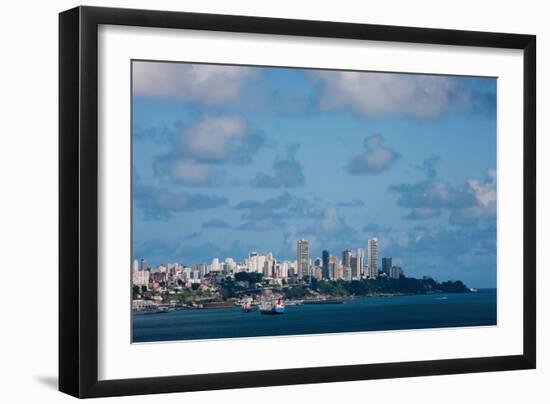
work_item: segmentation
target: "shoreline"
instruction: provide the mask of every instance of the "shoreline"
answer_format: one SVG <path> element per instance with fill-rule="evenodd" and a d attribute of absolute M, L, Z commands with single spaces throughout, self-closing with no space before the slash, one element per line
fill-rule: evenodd
<path fill-rule="evenodd" d="M 384 298 L 408 296 L 422 296 L 429 295 L 433 296 L 444 295 L 451 295 L 474 294 L 478 293 L 482 291 L 496 290 L 496 288 L 479 288 L 474 291 L 470 290 L 462 292 L 440 292 L 418 293 L 403 293 L 399 292 L 393 293 L 375 293 L 364 295 L 349 295 L 345 296 L 335 295 L 325 295 L 321 298 L 307 299 L 289 299 L 284 302 L 288 306 L 311 305 L 322 304 L 343 304 L 351 300 L 375 298 Z M 148 306 L 150 308 L 140 309 L 132 308 L 132 314 L 161 314 L 176 310 L 202 310 L 223 309 L 240 308 L 239 300 L 229 300 L 225 301 L 208 302 L 207 307 L 194 305 L 188 303 L 184 304 L 180 303 L 153 303 Z"/>

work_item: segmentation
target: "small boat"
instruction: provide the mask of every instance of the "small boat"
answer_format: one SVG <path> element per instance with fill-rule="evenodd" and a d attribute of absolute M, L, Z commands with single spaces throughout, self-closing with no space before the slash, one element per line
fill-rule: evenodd
<path fill-rule="evenodd" d="M 284 314 L 285 312 L 285 306 L 283 300 L 280 298 L 275 301 L 262 301 L 260 304 L 260 313 L 263 314 Z"/>
<path fill-rule="evenodd" d="M 241 305 L 241 311 L 244 313 L 252 312 L 257 310 L 257 306 L 253 305 L 252 303 L 252 299 L 248 299 L 244 301 L 243 301 Z"/>

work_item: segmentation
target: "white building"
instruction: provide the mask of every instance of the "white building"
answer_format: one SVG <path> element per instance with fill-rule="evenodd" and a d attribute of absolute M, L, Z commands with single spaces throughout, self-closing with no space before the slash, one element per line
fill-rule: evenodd
<path fill-rule="evenodd" d="M 211 271 L 216 272 L 220 271 L 221 269 L 220 262 L 218 258 L 213 258 L 211 264 Z"/>
<path fill-rule="evenodd" d="M 263 276 L 267 278 L 272 278 L 274 277 L 273 270 L 274 263 L 275 261 L 271 252 L 270 252 L 265 255 L 265 259 L 262 270 Z"/>
<path fill-rule="evenodd" d="M 342 276 L 343 274 L 343 279 L 347 281 L 351 281 L 352 279 L 352 271 L 350 267 L 342 267 L 343 269 Z"/>
<path fill-rule="evenodd" d="M 364 276 L 365 258 L 365 250 L 362 248 L 358 248 L 357 253 L 357 265 L 359 269 L 359 275 L 358 279 L 362 278 Z"/>
<path fill-rule="evenodd" d="M 235 270 L 237 266 L 235 261 L 233 258 L 229 257 L 225 259 L 225 263 L 226 269 L 230 271 L 234 271 Z"/>
<path fill-rule="evenodd" d="M 311 276 L 310 267 L 311 269 L 310 260 L 310 255 L 309 242 L 303 239 L 297 240 L 297 266 L 296 268 L 298 277 Z"/>
<path fill-rule="evenodd" d="M 376 278 L 378 274 L 378 238 L 368 239 L 368 271 L 367 276 L 370 278 Z"/>
<path fill-rule="evenodd" d="M 250 272 L 254 272 L 263 273 L 264 265 L 266 260 L 266 256 L 264 255 L 259 255 L 259 254 L 255 252 L 251 252 L 248 257 L 247 262 L 248 271 Z"/>
<path fill-rule="evenodd" d="M 288 278 L 291 265 L 289 261 L 284 261 L 280 263 L 279 262 L 280 273 L 280 277 L 284 279 Z"/>
<path fill-rule="evenodd" d="M 148 270 L 144 270 L 140 271 L 134 271 L 132 277 L 132 281 L 133 285 L 141 287 L 144 286 L 148 287 L 149 283 L 150 274 Z"/>

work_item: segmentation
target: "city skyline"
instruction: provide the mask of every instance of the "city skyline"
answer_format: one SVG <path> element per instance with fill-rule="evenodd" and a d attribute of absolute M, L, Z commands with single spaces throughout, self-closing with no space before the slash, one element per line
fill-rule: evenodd
<path fill-rule="evenodd" d="M 149 287 L 152 273 L 166 273 L 171 270 L 173 275 L 187 283 L 201 282 L 210 274 L 234 277 L 238 272 L 261 273 L 266 280 L 281 285 L 291 279 L 295 282 L 312 278 L 320 280 L 349 280 L 376 279 L 380 277 L 387 277 L 397 279 L 405 275 L 401 265 L 392 265 L 392 257 L 382 257 L 382 268 L 377 265 L 379 252 L 377 248 L 377 239 L 368 239 L 367 261 L 365 261 L 365 250 L 361 247 L 354 249 L 347 249 L 341 252 L 342 260 L 327 250 L 323 250 L 323 258 L 319 257 L 313 258 L 309 253 L 309 242 L 304 239 L 298 239 L 296 246 L 296 260 L 279 260 L 270 252 L 262 252 L 252 251 L 242 260 L 237 261 L 232 257 L 225 257 L 222 262 L 218 257 L 212 258 L 211 263 L 201 262 L 183 264 L 178 262 L 163 263 L 155 267 L 148 266 L 145 258 L 138 259 L 133 258 L 132 263 L 133 285 Z M 428 274 L 424 274 L 422 278 L 433 278 Z M 455 281 L 455 278 L 447 281 Z"/>
<path fill-rule="evenodd" d="M 324 249 L 338 256 L 351 245 L 368 251 L 367 239 L 378 238 L 377 248 L 398 264 L 406 262 L 407 273 L 417 277 L 428 273 L 439 279 L 460 279 L 476 287 L 496 287 L 496 79 L 485 78 L 350 72 L 146 62 L 133 62 L 133 257 L 146 257 L 153 266 L 168 262 L 206 262 L 216 257 L 241 257 L 252 251 L 269 252 L 282 259 L 297 260 L 296 244 L 299 239 L 307 239 L 310 257 L 325 262 Z"/>

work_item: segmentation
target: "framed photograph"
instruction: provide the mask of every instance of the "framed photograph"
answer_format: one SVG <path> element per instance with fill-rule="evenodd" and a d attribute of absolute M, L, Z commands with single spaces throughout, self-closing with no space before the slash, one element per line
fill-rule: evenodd
<path fill-rule="evenodd" d="M 526 35 L 175 12 L 80 7 L 60 13 L 60 255 L 59 390 L 79 398 L 524 369 L 535 368 L 536 251 L 535 232 L 535 36 Z"/>

